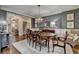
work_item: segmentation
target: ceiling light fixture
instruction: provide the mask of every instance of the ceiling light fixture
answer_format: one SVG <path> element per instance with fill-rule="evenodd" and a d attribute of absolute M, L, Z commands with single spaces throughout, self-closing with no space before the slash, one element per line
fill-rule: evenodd
<path fill-rule="evenodd" d="M 38 9 L 39 13 L 38 18 L 39 22 L 42 22 L 43 19 L 42 18 L 40 15 L 40 5 L 37 5 L 39 10 Z"/>

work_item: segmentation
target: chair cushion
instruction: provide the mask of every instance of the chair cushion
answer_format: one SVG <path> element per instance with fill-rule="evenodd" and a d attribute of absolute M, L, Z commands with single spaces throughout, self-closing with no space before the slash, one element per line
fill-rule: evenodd
<path fill-rule="evenodd" d="M 57 44 L 57 42 L 58 41 L 54 40 L 54 44 Z"/>
<path fill-rule="evenodd" d="M 64 42 L 58 41 L 58 45 L 63 46 L 64 46 Z"/>
<path fill-rule="evenodd" d="M 79 39 L 79 35 L 78 37 L 76 34 L 70 34 L 68 37 L 68 39 L 72 39 L 74 41 Z"/>
<path fill-rule="evenodd" d="M 79 39 L 79 36 L 75 35 L 73 41 L 74 41 Z"/>

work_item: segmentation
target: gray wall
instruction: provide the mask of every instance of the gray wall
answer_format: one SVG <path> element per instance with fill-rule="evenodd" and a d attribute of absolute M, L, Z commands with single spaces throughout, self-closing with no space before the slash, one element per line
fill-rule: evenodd
<path fill-rule="evenodd" d="M 0 10 L 0 21 L 5 20 L 6 20 L 6 11 Z"/>
<path fill-rule="evenodd" d="M 75 28 L 78 28 L 79 30 L 79 9 L 75 11 Z"/>
<path fill-rule="evenodd" d="M 59 20 L 57 21 L 56 22 L 56 26 L 59 28 L 63 28 L 64 30 L 67 26 L 66 25 L 66 15 L 70 13 L 74 13 L 75 15 L 75 21 L 74 19 L 75 23 L 75 29 L 79 29 L 79 9 L 74 9 L 76 10 L 66 11 L 68 12 L 63 12 L 59 14 L 52 15 L 44 17 L 43 16 L 44 20 L 42 23 L 47 23 L 47 24 L 50 28 L 50 22 L 54 20 Z M 6 11 L 0 10 L 0 21 L 5 20 L 6 22 Z M 35 25 L 35 21 L 36 20 L 32 19 L 33 21 L 32 26 L 34 29 Z"/>
<path fill-rule="evenodd" d="M 57 20 L 56 23 L 57 28 L 66 28 L 66 22 L 65 17 L 65 13 L 61 13 L 59 14 L 53 15 L 45 17 L 44 16 L 44 21 L 48 20 L 49 22 Z M 63 21 L 63 19 L 64 19 L 64 20 Z M 49 26 L 50 28 L 50 25 Z"/>
<path fill-rule="evenodd" d="M 75 19 L 74 20 L 75 24 L 74 22 L 75 29 L 79 29 L 79 9 L 74 9 L 76 10 L 72 10 L 60 13 L 60 14 L 51 15 L 49 16 L 43 17 L 45 22 L 47 19 L 49 23 L 50 22 L 54 20 L 58 20 L 56 22 L 56 26 L 59 28 L 66 29 L 67 27 L 67 23 L 66 18 L 67 20 L 67 14 L 72 13 L 76 14 L 75 15 Z M 49 25 L 49 27 L 50 27 L 50 26 Z"/>

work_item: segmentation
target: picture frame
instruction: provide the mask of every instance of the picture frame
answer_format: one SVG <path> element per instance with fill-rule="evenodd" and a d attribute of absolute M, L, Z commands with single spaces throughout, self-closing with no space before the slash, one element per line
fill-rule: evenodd
<path fill-rule="evenodd" d="M 74 19 L 74 13 L 70 13 L 72 14 L 67 14 L 67 21 L 75 20 Z"/>
<path fill-rule="evenodd" d="M 74 28 L 74 22 L 73 21 L 71 22 L 67 22 L 67 28 Z"/>

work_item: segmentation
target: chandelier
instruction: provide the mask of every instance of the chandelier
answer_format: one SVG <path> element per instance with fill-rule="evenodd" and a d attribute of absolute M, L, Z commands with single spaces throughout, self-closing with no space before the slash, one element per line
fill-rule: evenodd
<path fill-rule="evenodd" d="M 37 19 L 38 19 L 38 23 L 42 22 L 43 20 L 40 14 L 40 5 L 37 5 L 39 10 L 38 9 L 39 13 Z"/>

